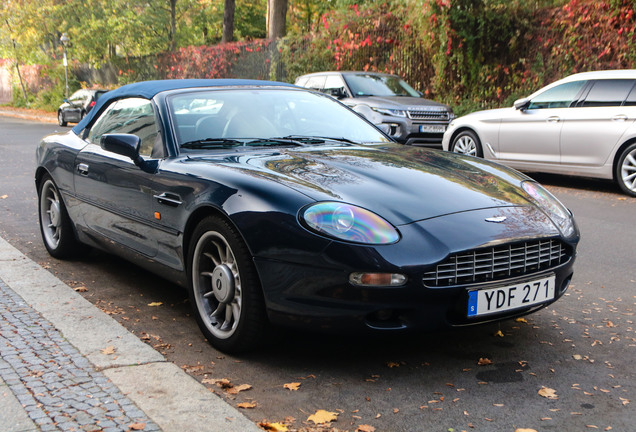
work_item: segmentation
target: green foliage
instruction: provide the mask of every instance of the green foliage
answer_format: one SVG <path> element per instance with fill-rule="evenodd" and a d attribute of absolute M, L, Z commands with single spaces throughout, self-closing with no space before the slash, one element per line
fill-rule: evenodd
<path fill-rule="evenodd" d="M 633 68 L 636 63 L 636 0 L 404 0 L 299 0 L 291 2 L 288 12 L 288 36 L 275 45 L 264 39 L 266 0 L 236 0 L 235 43 L 221 45 L 224 0 L 175 0 L 176 34 L 171 29 L 171 0 L 14 0 L 0 2 L 0 56 L 20 65 L 35 64 L 56 65 L 48 70 L 54 83 L 53 90 L 30 100 L 29 104 L 57 106 L 63 91 L 62 46 L 59 39 L 63 31 L 69 34 L 72 43 L 67 47 L 71 64 L 88 63 L 96 67 L 106 64 L 116 73 L 120 84 L 146 79 L 197 77 L 244 77 L 294 80 L 298 75 L 321 70 L 372 70 L 399 74 L 426 96 L 452 105 L 458 114 L 485 108 L 507 105 L 548 83 L 571 73 L 594 69 Z"/>
<path fill-rule="evenodd" d="M 448 103 L 460 114 L 480 109 L 510 105 L 515 99 L 526 96 L 546 84 L 571 73 L 587 70 L 634 67 L 636 56 L 635 16 L 636 0 L 538 0 L 531 2 L 520 0 L 393 0 L 395 1 L 354 3 L 338 0 L 338 8 L 326 11 L 313 24 L 308 35 L 294 27 L 284 42 L 282 62 L 287 65 L 288 78 L 292 81 L 299 75 L 313 71 L 331 69 L 370 70 L 393 72 L 404 76 L 411 85 L 429 97 Z"/>

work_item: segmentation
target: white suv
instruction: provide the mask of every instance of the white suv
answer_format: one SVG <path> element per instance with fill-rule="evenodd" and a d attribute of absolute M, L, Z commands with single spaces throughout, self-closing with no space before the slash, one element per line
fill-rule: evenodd
<path fill-rule="evenodd" d="M 579 73 L 553 83 L 526 98 L 515 101 L 514 107 L 476 112 L 453 120 L 444 135 L 442 144 L 444 150 L 492 159 L 523 171 L 558 173 L 601 178 L 614 179 L 625 193 L 636 197 L 636 69 Z"/>

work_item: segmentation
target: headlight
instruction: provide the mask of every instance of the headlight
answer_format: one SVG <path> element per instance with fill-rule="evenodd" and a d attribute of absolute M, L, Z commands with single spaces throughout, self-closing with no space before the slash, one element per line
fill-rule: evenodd
<path fill-rule="evenodd" d="M 385 220 L 371 211 L 355 206 L 338 202 L 321 202 L 309 206 L 300 211 L 301 222 L 310 230 L 322 235 L 349 242 L 365 244 L 389 244 L 397 242 L 400 238 L 397 229 Z"/>
<path fill-rule="evenodd" d="M 384 115 L 387 115 L 401 117 L 406 117 L 406 112 L 403 110 L 396 109 L 384 108 L 371 107 L 372 110 Z"/>
<path fill-rule="evenodd" d="M 532 198 L 547 214 L 558 227 L 565 237 L 571 237 L 575 232 L 575 226 L 573 218 L 569 210 L 556 198 L 546 189 L 534 181 L 523 181 L 521 186 Z"/>

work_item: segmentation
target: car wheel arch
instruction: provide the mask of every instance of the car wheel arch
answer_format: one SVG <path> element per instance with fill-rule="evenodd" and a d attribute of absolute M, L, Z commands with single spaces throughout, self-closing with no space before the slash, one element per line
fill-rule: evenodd
<path fill-rule="evenodd" d="M 484 141 L 481 136 L 477 131 L 477 130 L 469 126 L 459 126 L 453 133 L 449 141 L 449 146 L 448 151 L 453 152 L 453 146 L 454 142 L 458 135 L 464 132 L 469 132 L 475 135 L 479 142 L 477 143 L 481 146 L 482 156 L 483 159 L 484 144 L 483 146 Z"/>
<path fill-rule="evenodd" d="M 624 150 L 628 147 L 635 143 L 636 143 L 636 137 L 632 137 L 624 142 L 619 146 L 614 154 L 612 166 L 612 175 L 614 182 L 618 181 L 617 174 L 617 170 L 618 164 Z"/>
<path fill-rule="evenodd" d="M 211 205 L 206 205 L 198 208 L 190 215 L 185 225 L 183 236 L 183 249 L 184 259 L 186 264 L 189 258 L 188 255 L 193 234 L 197 226 L 205 219 L 211 216 L 215 216 L 225 220 L 230 225 L 234 228 L 248 248 L 251 254 L 252 252 L 248 244 L 245 240 L 242 233 L 228 215 L 220 209 Z"/>
<path fill-rule="evenodd" d="M 35 182 L 36 190 L 39 190 L 42 181 L 44 177 L 48 175 L 48 176 L 52 177 L 48 170 L 46 168 L 39 166 L 41 167 L 37 167 L 35 174 Z"/>

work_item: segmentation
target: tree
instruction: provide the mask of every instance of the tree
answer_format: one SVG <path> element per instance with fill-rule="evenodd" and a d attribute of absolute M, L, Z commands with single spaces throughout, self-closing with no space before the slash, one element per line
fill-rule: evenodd
<path fill-rule="evenodd" d="M 226 42 L 225 43 L 233 41 L 234 35 L 234 18 L 236 5 L 234 0 L 225 0 L 224 16 L 223 23 L 223 31 L 222 42 Z"/>
<path fill-rule="evenodd" d="M 267 0 L 267 34 L 269 39 L 277 39 L 285 36 L 286 32 L 286 18 L 288 6 L 288 0 Z"/>

